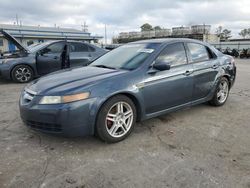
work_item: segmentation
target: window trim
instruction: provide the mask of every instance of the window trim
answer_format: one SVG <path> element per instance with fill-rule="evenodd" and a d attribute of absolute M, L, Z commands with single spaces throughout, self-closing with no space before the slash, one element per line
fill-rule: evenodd
<path fill-rule="evenodd" d="M 180 67 L 186 65 L 190 64 L 189 63 L 189 59 L 187 55 L 187 50 L 184 42 L 180 41 L 178 42 L 173 42 L 166 45 L 158 54 L 153 61 L 149 67 L 150 67 L 154 66 L 152 65 L 155 64 L 156 60 L 166 48 L 170 45 L 181 43 L 182 43 L 183 47 L 185 52 L 186 62 L 185 64 L 176 65 L 172 65 L 170 66 L 171 68 Z"/>
<path fill-rule="evenodd" d="M 206 45 L 196 42 L 183 42 L 186 44 L 184 44 L 186 48 L 188 59 L 188 63 L 190 64 L 194 64 L 198 63 L 205 62 L 213 60 L 215 60 L 219 57 L 212 51 L 214 50 L 212 50 Z M 209 58 L 208 60 L 200 61 L 192 61 L 192 58 L 191 53 L 188 47 L 188 43 L 192 43 L 204 46 L 206 49 L 208 57 L 209 57 L 209 53 L 208 50 L 209 50 L 217 57 L 213 58 Z"/>

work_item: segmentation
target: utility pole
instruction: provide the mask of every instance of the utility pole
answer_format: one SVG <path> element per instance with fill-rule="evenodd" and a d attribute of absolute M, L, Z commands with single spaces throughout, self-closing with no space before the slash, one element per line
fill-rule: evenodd
<path fill-rule="evenodd" d="M 18 14 L 16 14 L 16 24 L 19 25 L 18 16 Z"/>
<path fill-rule="evenodd" d="M 106 23 L 105 26 L 105 45 L 107 45 L 107 32 Z"/>
<path fill-rule="evenodd" d="M 88 24 L 87 26 L 86 22 L 85 20 L 83 25 L 81 25 L 82 29 L 82 31 L 87 32 L 88 32 Z"/>

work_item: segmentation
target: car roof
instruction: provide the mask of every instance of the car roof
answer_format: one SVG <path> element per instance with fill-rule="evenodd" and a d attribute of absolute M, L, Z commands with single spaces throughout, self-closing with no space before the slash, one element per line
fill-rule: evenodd
<path fill-rule="evenodd" d="M 62 42 L 73 42 L 86 43 L 85 41 L 81 41 L 71 40 L 50 40 L 45 42 L 49 43 Z"/>
<path fill-rule="evenodd" d="M 203 42 L 198 40 L 186 38 L 162 38 L 160 39 L 154 39 L 142 40 L 134 42 L 130 42 L 132 43 L 136 43 L 134 44 L 139 43 L 161 43 L 163 44 L 175 42 L 193 42 L 203 44 L 207 44 Z"/>

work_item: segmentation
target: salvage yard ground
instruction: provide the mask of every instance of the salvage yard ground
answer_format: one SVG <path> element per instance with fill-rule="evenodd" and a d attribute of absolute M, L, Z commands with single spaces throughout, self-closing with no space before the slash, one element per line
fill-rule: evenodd
<path fill-rule="evenodd" d="M 236 82 L 225 105 L 218 108 L 204 104 L 200 105 L 139 123 L 129 138 L 117 144 L 106 144 L 93 137 L 81 138 L 69 138 L 57 137 L 32 131 L 24 126 L 19 116 L 18 102 L 19 94 L 24 85 L 0 80 L 0 187 L 14 187 L 18 188 L 25 187 L 94 187 L 105 187 L 109 188 L 116 187 L 203 187 L 224 187 L 229 188 L 250 187 L 250 60 L 241 60 L 236 60 L 237 70 Z"/>

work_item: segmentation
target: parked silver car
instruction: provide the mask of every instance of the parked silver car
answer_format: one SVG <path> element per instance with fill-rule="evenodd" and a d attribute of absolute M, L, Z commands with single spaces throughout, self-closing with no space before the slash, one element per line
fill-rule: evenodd
<path fill-rule="evenodd" d="M 94 45 L 88 43 L 77 41 L 50 41 L 36 45 L 32 45 L 31 47 L 26 47 L 21 44 L 13 37 L 9 34 L 4 31 L 1 31 L 5 38 L 15 44 L 17 50 L 10 52 L 1 54 L 0 59 L 0 76 L 7 79 L 11 79 L 14 81 L 23 83 L 28 82 L 34 78 L 65 68 L 81 66 L 85 66 L 93 61 L 107 52 L 107 51 Z"/>

